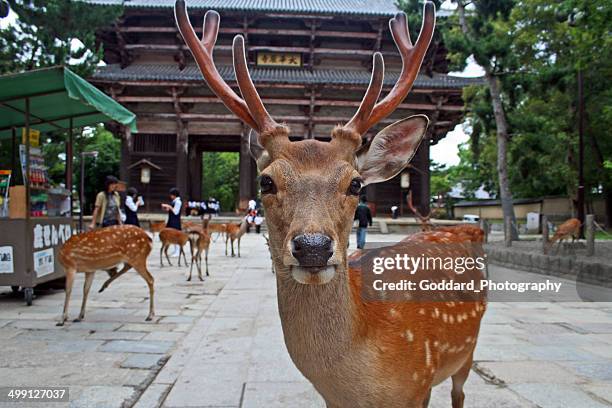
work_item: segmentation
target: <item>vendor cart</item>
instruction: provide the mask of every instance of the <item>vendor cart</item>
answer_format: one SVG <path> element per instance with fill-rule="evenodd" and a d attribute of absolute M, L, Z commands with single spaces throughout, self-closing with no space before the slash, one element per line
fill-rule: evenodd
<path fill-rule="evenodd" d="M 0 141 L 4 143 L 11 139 L 11 163 L 0 163 L 0 173 L 7 178 L 0 215 L 0 286 L 10 286 L 16 291 L 22 288 L 27 305 L 32 305 L 33 289 L 38 285 L 64 277 L 64 271 L 58 261 L 59 248 L 75 231 L 72 216 L 73 129 L 104 122 L 115 121 L 126 127 L 127 133 L 136 133 L 135 115 L 83 79 L 63 66 L 31 71 L 20 74 L 0 76 Z M 40 134 L 59 130 L 67 132 L 65 189 L 50 186 L 40 144 Z"/>

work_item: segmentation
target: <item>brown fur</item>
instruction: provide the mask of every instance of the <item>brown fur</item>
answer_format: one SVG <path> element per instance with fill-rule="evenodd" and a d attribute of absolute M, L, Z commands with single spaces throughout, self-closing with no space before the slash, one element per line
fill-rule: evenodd
<path fill-rule="evenodd" d="M 198 272 L 198 278 L 203 281 L 201 268 L 202 256 L 203 251 L 205 255 L 205 260 L 206 276 L 209 276 L 208 265 L 208 255 L 211 238 L 208 229 L 208 220 L 204 220 L 203 225 L 191 227 L 187 232 L 188 232 L 191 251 L 191 265 L 189 275 L 187 281 L 191 281 L 193 266 L 195 261 Z"/>
<path fill-rule="evenodd" d="M 168 248 L 172 245 L 178 245 L 180 248 L 180 250 L 178 262 L 178 266 L 181 266 L 181 254 L 185 261 L 185 266 L 187 266 L 186 256 L 184 251 L 184 247 L 189 240 L 189 236 L 184 232 L 171 228 L 165 228 L 160 231 L 159 236 L 162 243 L 160 250 L 160 266 L 164 267 L 163 266 L 163 255 L 165 254 L 167 260 L 169 265 L 172 266 L 170 259 L 168 255 Z"/>
<path fill-rule="evenodd" d="M 274 180 L 278 193 L 262 195 L 270 236 L 270 246 L 277 275 L 279 309 L 286 345 L 292 359 L 301 372 L 311 381 L 330 407 L 423 407 L 432 387 L 450 376 L 453 380 L 452 407 L 461 408 L 463 399 L 462 387 L 469 373 L 481 319 L 485 309 L 484 301 L 453 304 L 425 302 L 363 302 L 361 295 L 361 278 L 357 269 L 349 268 L 346 248 L 352 220 L 358 197 L 346 194 L 352 179 L 359 176 L 353 161 L 346 160 L 346 155 L 338 152 L 337 145 L 311 140 L 290 143 L 262 172 Z M 330 282 L 323 285 L 297 283 L 290 273 L 291 258 L 290 241 L 296 234 L 309 233 L 326 233 L 336 244 L 330 262 L 336 264 L 336 274 Z M 415 234 L 407 239 L 415 245 L 439 243 L 442 252 L 446 243 L 479 242 L 482 231 L 473 226 L 461 226 L 438 231 Z M 453 316 L 454 324 L 442 321 L 442 316 Z"/>
<path fill-rule="evenodd" d="M 233 257 L 235 256 L 234 247 L 234 242 L 237 241 L 237 253 L 240 258 L 240 245 L 241 237 L 246 233 L 247 227 L 247 223 L 245 219 L 239 224 L 227 224 L 226 230 L 225 249 L 225 255 L 228 256 L 227 245 L 229 240 L 231 243 L 231 256 Z"/>
<path fill-rule="evenodd" d="M 580 235 L 580 229 L 581 225 L 580 221 L 576 218 L 571 218 L 560 225 L 557 229 L 555 233 L 548 243 L 548 248 L 551 248 L 558 240 L 557 252 L 565 239 L 569 239 L 570 235 L 573 243 Z"/>
<path fill-rule="evenodd" d="M 99 229 L 72 236 L 62 247 L 59 252 L 59 260 L 66 272 L 66 296 L 62 316 L 57 325 L 62 326 L 68 317 L 67 313 L 75 274 L 79 272 L 85 273 L 82 307 L 79 316 L 74 322 L 78 322 L 84 318 L 87 298 L 96 270 L 108 270 L 110 277 L 103 285 L 100 292 L 107 288 L 110 283 L 133 267 L 145 280 L 149 288 L 150 296 L 149 314 L 146 320 L 151 320 L 154 315 L 154 279 L 146 267 L 146 260 L 152 249 L 152 241 L 145 231 L 137 227 L 129 225 L 123 225 Z M 117 273 L 116 266 L 124 263 L 123 269 Z"/>

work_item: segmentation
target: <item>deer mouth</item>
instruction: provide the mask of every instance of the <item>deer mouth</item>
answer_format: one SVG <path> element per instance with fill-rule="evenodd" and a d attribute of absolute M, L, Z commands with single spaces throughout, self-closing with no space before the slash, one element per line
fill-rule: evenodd
<path fill-rule="evenodd" d="M 292 265 L 290 268 L 291 275 L 297 282 L 302 284 L 321 285 L 328 283 L 333 279 L 336 273 L 336 266 L 332 265 L 318 266 L 304 266 Z"/>

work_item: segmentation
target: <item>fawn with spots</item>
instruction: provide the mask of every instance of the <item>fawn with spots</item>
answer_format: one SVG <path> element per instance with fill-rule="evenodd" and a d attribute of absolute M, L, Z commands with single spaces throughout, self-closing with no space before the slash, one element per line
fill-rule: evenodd
<path fill-rule="evenodd" d="M 186 258 L 186 255 L 184 251 L 184 247 L 189 240 L 189 236 L 185 232 L 172 228 L 163 228 L 159 233 L 159 237 L 162 244 L 160 250 L 160 266 L 164 267 L 163 262 L 163 255 L 165 254 L 167 260 L 169 265 L 172 266 L 172 264 L 168 255 L 168 250 L 171 245 L 178 245 L 180 249 L 178 260 L 178 266 L 181 266 L 181 254 L 183 257 L 185 262 L 185 266 L 188 266 Z"/>
<path fill-rule="evenodd" d="M 154 313 L 154 278 L 149 272 L 146 265 L 147 258 L 152 250 L 152 241 L 145 231 L 135 226 L 129 225 L 121 225 L 98 229 L 72 236 L 62 247 L 59 252 L 59 262 L 64 267 L 66 274 L 66 296 L 62 316 L 57 325 L 61 327 L 68 318 L 68 307 L 75 276 L 77 272 L 85 273 L 85 278 L 81 310 L 78 318 L 73 321 L 77 322 L 84 319 L 87 299 L 96 270 L 106 270 L 110 277 L 103 285 L 100 292 L 107 288 L 110 283 L 133 267 L 141 275 L 148 285 L 150 295 L 149 312 L 146 321 L 152 320 Z M 123 268 L 118 272 L 116 268 L 119 264 L 123 264 Z"/>
<path fill-rule="evenodd" d="M 347 243 L 362 186 L 387 180 L 401 172 L 412 158 L 426 131 L 428 120 L 424 115 L 412 116 L 390 125 L 377 134 L 367 148 L 361 146 L 363 137 L 370 128 L 392 113 L 410 91 L 432 37 L 435 23 L 435 10 L 432 2 L 425 2 L 424 19 L 418 41 L 413 45 L 409 37 L 406 14 L 400 12 L 390 22 L 391 31 L 402 58 L 402 70 L 397 81 L 387 96 L 378 102 L 383 83 L 384 68 L 382 54 L 374 53 L 371 82 L 357 112 L 346 125 L 335 127 L 330 143 L 313 139 L 290 141 L 288 128 L 274 121 L 265 108 L 249 75 L 242 35 L 235 36 L 233 43 L 233 61 L 241 97 L 224 81 L 214 64 L 212 56 L 219 27 L 220 16 L 212 10 L 205 14 L 202 40 L 198 38 L 189 20 L 184 0 L 176 0 L 175 14 L 178 27 L 210 88 L 232 112 L 257 132 L 258 138 L 249 145 L 261 173 L 260 185 L 269 233 L 271 251 L 276 275 L 279 312 L 287 350 L 296 366 L 324 398 L 328 408 L 383 407 L 427 407 L 431 388 L 449 377 L 453 379 L 452 408 L 463 408 L 463 385 L 469 373 L 481 319 L 485 309 L 484 300 L 465 302 L 367 302 L 361 296 L 362 279 L 360 270 L 348 264 Z M 467 244 L 468 235 L 432 231 L 416 234 L 408 239 L 408 245 Z M 470 256 L 467 249 L 460 253 Z"/>

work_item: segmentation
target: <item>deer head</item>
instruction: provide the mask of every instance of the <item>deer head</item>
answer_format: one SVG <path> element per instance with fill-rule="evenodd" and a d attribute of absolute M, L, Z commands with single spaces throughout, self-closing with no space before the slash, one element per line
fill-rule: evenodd
<path fill-rule="evenodd" d="M 324 284 L 346 270 L 347 242 L 358 197 L 363 186 L 388 180 L 398 174 L 412 158 L 426 131 L 428 120 L 425 115 L 416 115 L 392 124 L 376 135 L 367 149 L 361 147 L 362 137 L 370 128 L 393 112 L 410 91 L 432 37 L 435 24 L 435 8 L 432 2 L 425 2 L 423 23 L 418 41 L 413 45 L 409 36 L 406 15 L 399 12 L 390 22 L 390 28 L 402 60 L 402 70 L 398 80 L 386 97 L 378 101 L 383 84 L 384 64 L 382 54 L 374 53 L 371 81 L 357 112 L 345 125 L 336 127 L 331 133 L 331 143 L 314 140 L 289 141 L 289 127 L 274 121 L 265 108 L 250 77 L 245 56 L 244 39 L 239 34 L 233 40 L 233 60 L 236 78 L 242 97 L 238 96 L 221 77 L 214 64 L 212 55 L 218 32 L 220 17 L 216 11 L 209 11 L 205 14 L 202 40 L 198 39 L 189 21 L 184 0 L 177 0 L 175 6 L 176 22 L 208 85 L 227 107 L 257 133 L 257 137 L 250 137 L 250 149 L 261 173 L 260 183 L 263 203 L 266 213 L 274 262 L 280 278 L 291 278 L 303 284 Z"/>

